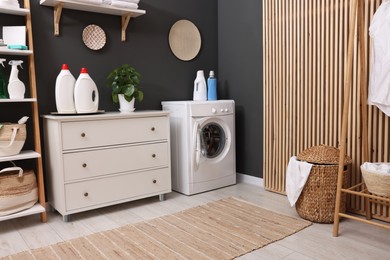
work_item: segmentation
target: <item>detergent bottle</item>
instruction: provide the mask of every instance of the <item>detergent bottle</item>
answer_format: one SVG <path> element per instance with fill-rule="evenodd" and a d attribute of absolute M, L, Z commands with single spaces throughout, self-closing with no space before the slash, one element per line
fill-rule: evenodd
<path fill-rule="evenodd" d="M 193 100 L 196 101 L 203 101 L 207 100 L 207 88 L 203 70 L 199 70 L 198 72 L 197 70 L 197 76 L 194 82 Z"/>
<path fill-rule="evenodd" d="M 82 68 L 79 76 L 76 81 L 75 86 L 74 92 L 75 106 L 77 113 L 93 113 L 97 112 L 98 108 L 99 100 L 99 95 L 97 87 L 95 83 L 90 76 L 86 68 Z"/>
<path fill-rule="evenodd" d="M 217 100 L 217 81 L 215 77 L 214 71 L 211 70 L 209 74 L 208 82 L 208 100 Z"/>
<path fill-rule="evenodd" d="M 8 85 L 8 81 L 6 75 L 5 76 L 5 71 L 4 69 L 5 67 L 3 63 L 4 61 L 5 63 L 6 59 L 0 58 L 0 65 L 1 63 L 2 67 L 0 67 L 0 99 L 8 99 L 9 97 L 7 89 Z"/>
<path fill-rule="evenodd" d="M 25 86 L 23 82 L 18 78 L 18 74 L 19 72 L 18 67 L 19 65 L 22 69 L 22 65 L 20 65 L 24 62 L 20 60 L 11 60 L 8 64 L 12 66 L 8 87 L 8 91 L 10 99 L 24 99 L 25 90 Z"/>
<path fill-rule="evenodd" d="M 67 64 L 63 64 L 60 72 L 56 79 L 55 92 L 55 96 L 56 106 L 58 113 L 76 113 L 74 98 L 74 91 L 76 79 L 71 73 Z"/>

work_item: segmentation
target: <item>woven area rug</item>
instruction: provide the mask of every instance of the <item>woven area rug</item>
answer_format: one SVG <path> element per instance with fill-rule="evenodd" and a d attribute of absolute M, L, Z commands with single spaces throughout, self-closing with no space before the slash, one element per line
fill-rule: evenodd
<path fill-rule="evenodd" d="M 103 232 L 93 234 L 53 245 L 16 254 L 4 259 L 113 259 L 231 259 L 247 253 L 284 238 L 301 230 L 312 224 L 304 220 L 282 215 L 262 208 L 254 204 L 235 198 L 226 198 L 182 211 L 177 213 Z"/>

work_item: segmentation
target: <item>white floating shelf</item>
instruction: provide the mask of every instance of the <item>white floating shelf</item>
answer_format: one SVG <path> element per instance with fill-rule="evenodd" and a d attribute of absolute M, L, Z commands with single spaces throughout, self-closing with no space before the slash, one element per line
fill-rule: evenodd
<path fill-rule="evenodd" d="M 136 17 L 145 14 L 146 12 L 145 10 L 135 9 L 129 9 L 113 7 L 109 5 L 101 5 L 90 3 L 77 1 L 63 0 L 41 0 L 39 4 L 47 6 L 55 7 L 61 4 L 63 8 L 76 10 L 83 11 L 115 15 L 119 16 L 131 14 L 132 17 Z"/>
<path fill-rule="evenodd" d="M 26 98 L 22 99 L 0 99 L 0 103 L 14 103 L 29 102 L 35 102 L 38 100 L 35 98 Z"/>
<path fill-rule="evenodd" d="M 0 54 L 5 55 L 9 55 L 26 56 L 30 55 L 34 52 L 31 50 L 17 50 L 9 49 L 6 47 L 0 47 Z"/>
<path fill-rule="evenodd" d="M 45 208 L 41 205 L 42 204 L 36 203 L 33 207 L 16 213 L 4 216 L 0 216 L 0 221 L 3 221 L 20 217 L 37 214 L 44 212 L 45 212 Z"/>
<path fill-rule="evenodd" d="M 121 28 L 121 40 L 124 41 L 126 40 L 126 31 L 130 18 L 140 16 L 146 13 L 146 10 L 136 9 L 130 9 L 114 7 L 110 5 L 96 4 L 84 2 L 75 1 L 67 0 L 40 0 L 40 4 L 46 6 L 50 6 L 54 8 L 54 35 L 57 36 L 59 35 L 59 23 L 61 18 L 62 8 L 90 12 L 106 14 L 120 16 L 122 17 Z"/>
<path fill-rule="evenodd" d="M 29 9 L 21 8 L 11 8 L 3 6 L 0 6 L 0 13 L 2 13 L 14 15 L 27 16 L 25 15 L 29 14 Z"/>
<path fill-rule="evenodd" d="M 17 155 L 11 156 L 4 156 L 0 157 L 0 162 L 14 161 L 19 160 L 32 159 L 41 157 L 42 156 L 38 153 L 34 151 L 28 150 L 30 151 L 25 150 L 27 151 L 20 151 L 22 152 Z"/>

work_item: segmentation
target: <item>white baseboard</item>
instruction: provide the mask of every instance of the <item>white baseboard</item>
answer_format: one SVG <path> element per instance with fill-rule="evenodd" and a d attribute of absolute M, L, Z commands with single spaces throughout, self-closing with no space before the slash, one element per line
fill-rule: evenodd
<path fill-rule="evenodd" d="M 250 184 L 261 187 L 265 187 L 264 186 L 263 178 L 247 175 L 245 174 L 237 173 L 237 183 L 245 183 Z"/>

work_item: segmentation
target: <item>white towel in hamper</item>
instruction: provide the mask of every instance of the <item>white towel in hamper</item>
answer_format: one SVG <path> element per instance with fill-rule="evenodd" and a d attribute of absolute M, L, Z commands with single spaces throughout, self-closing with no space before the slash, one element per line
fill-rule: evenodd
<path fill-rule="evenodd" d="M 308 163 L 306 162 L 298 161 L 296 156 L 291 157 L 287 168 L 286 177 L 286 189 L 287 197 L 290 203 L 291 207 L 293 207 L 298 199 L 302 191 L 309 176 L 313 164 Z"/>
<path fill-rule="evenodd" d="M 381 110 L 388 116 L 390 116 L 390 0 L 385 0 L 377 10 L 372 20 L 369 30 L 370 36 L 372 40 L 371 55 L 371 67 L 369 83 L 368 104 L 377 106 Z"/>
<path fill-rule="evenodd" d="M 362 166 L 367 170 L 373 172 L 386 174 L 390 174 L 390 163 L 373 163 L 365 162 Z"/>

